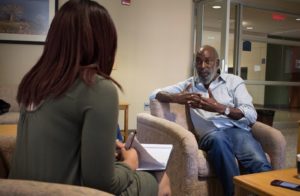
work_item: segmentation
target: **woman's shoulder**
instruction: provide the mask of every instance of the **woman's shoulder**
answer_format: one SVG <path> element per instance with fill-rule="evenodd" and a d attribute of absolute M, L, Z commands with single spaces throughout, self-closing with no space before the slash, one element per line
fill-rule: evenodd
<path fill-rule="evenodd" d="M 115 86 L 112 81 L 101 76 L 97 75 L 95 78 L 94 82 L 92 84 L 88 84 L 86 83 L 81 79 L 77 79 L 74 84 L 71 88 L 67 94 L 79 97 L 77 96 L 84 96 L 84 97 L 88 96 L 92 94 L 94 96 L 106 94 L 107 95 L 113 95 L 117 93 L 116 87 Z"/>
<path fill-rule="evenodd" d="M 107 79 L 102 76 L 98 75 L 96 75 L 94 84 L 91 85 L 91 87 L 98 87 L 112 89 L 116 89 L 116 88 L 112 80 Z"/>

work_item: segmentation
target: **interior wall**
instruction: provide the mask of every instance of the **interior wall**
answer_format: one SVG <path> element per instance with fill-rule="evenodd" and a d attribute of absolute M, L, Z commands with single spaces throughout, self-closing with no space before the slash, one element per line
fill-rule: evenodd
<path fill-rule="evenodd" d="M 151 91 L 156 88 L 168 85 L 182 80 L 188 77 L 192 60 L 192 33 L 193 11 L 193 4 L 192 0 L 187 1 L 177 0 L 154 0 L 148 1 L 144 0 L 136 1 L 132 1 L 130 6 L 121 5 L 121 0 L 95 0 L 108 9 L 115 23 L 118 33 L 118 49 L 116 59 L 116 68 L 111 75 L 124 87 L 124 93 L 119 92 L 120 100 L 125 101 L 129 103 L 129 129 L 136 129 L 136 115 L 141 112 L 144 112 L 144 103 L 148 103 L 148 97 Z M 18 84 L 24 75 L 38 59 L 41 54 L 43 49 L 43 45 L 7 44 L 0 43 L 0 84 Z M 123 125 L 123 117 L 121 113 L 119 121 L 121 128 Z M 66 0 L 59 0 L 59 6 L 66 2 Z"/>
<path fill-rule="evenodd" d="M 251 41 L 251 51 L 242 51 L 241 66 L 242 67 L 247 67 L 247 80 L 265 81 L 266 80 L 265 76 L 266 72 L 266 58 L 267 44 L 262 42 L 257 42 Z M 253 99 L 253 103 L 256 104 L 260 105 L 264 105 L 265 93 L 265 86 L 261 85 L 247 85 L 247 88 Z"/>

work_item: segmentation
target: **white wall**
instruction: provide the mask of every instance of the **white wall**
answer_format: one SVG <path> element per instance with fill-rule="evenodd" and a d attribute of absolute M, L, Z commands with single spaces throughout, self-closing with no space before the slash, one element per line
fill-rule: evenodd
<path fill-rule="evenodd" d="M 96 0 L 108 9 L 116 25 L 118 33 L 118 50 L 116 58 L 116 68 L 111 75 L 124 87 L 124 93 L 120 93 L 120 100 L 126 101 L 130 104 L 129 109 L 129 129 L 136 129 L 136 115 L 144 110 L 144 103 L 148 101 L 148 96 L 153 89 L 175 83 L 188 77 L 190 68 L 192 61 L 192 35 L 193 5 L 192 0 L 133 0 L 130 6 L 125 6 L 121 5 L 120 0 Z M 23 76 L 37 60 L 42 52 L 43 46 L 39 45 L 0 44 L 0 84 L 18 84 Z M 119 122 L 122 128 L 123 122 L 121 113 Z M 59 0 L 59 6 L 67 1 L 65 0 Z"/>

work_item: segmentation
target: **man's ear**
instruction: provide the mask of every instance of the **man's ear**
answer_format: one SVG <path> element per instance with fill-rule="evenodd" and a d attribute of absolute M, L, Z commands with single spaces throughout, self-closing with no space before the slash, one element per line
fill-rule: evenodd
<path fill-rule="evenodd" d="M 221 68 L 220 67 L 220 59 L 216 59 L 216 63 L 217 67 Z"/>
<path fill-rule="evenodd" d="M 216 61 L 216 65 L 218 69 L 221 69 L 220 60 L 221 59 L 217 59 Z"/>
<path fill-rule="evenodd" d="M 221 69 L 220 60 L 218 59 L 216 59 L 216 65 L 218 69 L 217 72 L 219 74 L 221 74 Z"/>

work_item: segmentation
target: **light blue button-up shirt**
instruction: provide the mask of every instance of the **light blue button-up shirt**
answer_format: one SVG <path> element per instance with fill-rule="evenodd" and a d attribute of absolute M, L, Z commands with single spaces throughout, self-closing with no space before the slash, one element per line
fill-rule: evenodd
<path fill-rule="evenodd" d="M 224 115 L 218 113 L 205 111 L 206 110 L 190 108 L 191 119 L 193 123 L 195 129 L 201 137 L 210 132 L 217 129 L 229 128 L 234 126 L 249 131 L 251 124 L 255 123 L 257 116 L 256 111 L 252 103 L 252 97 L 248 92 L 244 82 L 239 76 L 228 74 L 223 73 L 212 82 L 209 87 L 216 101 L 222 104 L 232 107 L 240 109 L 244 116 L 244 117 L 238 120 L 231 119 Z M 192 84 L 192 88 L 189 89 L 189 93 L 190 92 L 200 93 L 203 97 L 209 97 L 208 91 L 203 84 L 199 82 L 197 77 L 191 77 L 186 80 L 173 85 L 158 89 L 157 89 L 150 95 L 150 99 L 155 99 L 156 95 L 159 91 L 165 91 L 171 93 L 179 93 L 183 91 L 189 84 Z"/>

